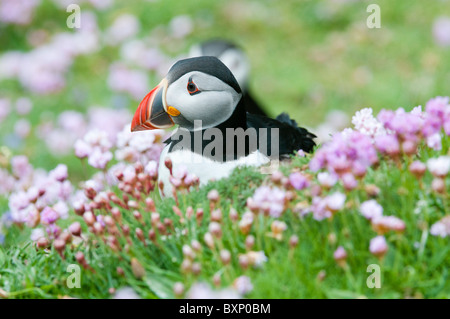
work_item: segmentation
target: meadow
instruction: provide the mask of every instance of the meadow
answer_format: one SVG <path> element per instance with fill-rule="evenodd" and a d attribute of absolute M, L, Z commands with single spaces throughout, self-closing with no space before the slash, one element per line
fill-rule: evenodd
<path fill-rule="evenodd" d="M 381 11 L 381 28 L 367 28 L 369 1 L 214 1 L 198 0 L 188 3 L 179 1 L 3 0 L 0 9 L 0 298 L 413 298 L 450 298 L 450 231 L 450 102 L 450 1 L 377 1 Z M 130 133 L 131 117 L 144 96 L 159 82 L 173 62 L 187 56 L 191 45 L 217 37 L 235 41 L 247 53 L 252 69 L 248 88 L 272 117 L 285 111 L 300 124 L 318 135 L 318 145 L 313 154 L 297 153 L 269 176 L 254 168 L 237 169 L 231 177 L 199 188 L 194 175 L 182 170 L 172 172 L 176 198 L 159 198 L 156 169 L 163 142 L 170 132 L 160 130 Z M 67 6 L 77 2 L 81 9 L 81 28 L 69 28 Z"/>

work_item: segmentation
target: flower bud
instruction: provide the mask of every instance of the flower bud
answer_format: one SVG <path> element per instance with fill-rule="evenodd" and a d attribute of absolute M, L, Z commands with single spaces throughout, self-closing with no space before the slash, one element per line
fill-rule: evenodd
<path fill-rule="evenodd" d="M 148 233 L 148 238 L 153 242 L 157 241 L 156 240 L 156 232 L 152 229 L 150 229 Z"/>
<path fill-rule="evenodd" d="M 431 186 L 432 190 L 437 193 L 444 194 L 446 191 L 445 183 L 444 179 L 440 178 L 434 178 L 432 181 Z"/>
<path fill-rule="evenodd" d="M 155 212 L 156 209 L 155 204 L 152 198 L 151 199 L 150 197 L 145 199 L 145 203 L 148 210 L 152 212 Z"/>
<path fill-rule="evenodd" d="M 209 232 L 215 237 L 220 239 L 222 236 L 222 232 L 221 225 L 219 223 L 215 222 L 211 222 L 209 225 Z"/>
<path fill-rule="evenodd" d="M 143 266 L 141 264 L 136 258 L 132 258 L 131 261 L 131 265 L 132 271 L 134 275 L 137 279 L 140 279 L 144 277 L 145 275 L 145 270 Z"/>
<path fill-rule="evenodd" d="M 211 221 L 217 222 L 221 222 L 222 218 L 222 213 L 221 209 L 216 209 L 211 212 Z"/>
<path fill-rule="evenodd" d="M 207 246 L 211 249 L 213 249 L 215 245 L 214 244 L 214 240 L 212 235 L 210 234 L 212 233 L 206 232 L 204 236 L 204 240 Z"/>
<path fill-rule="evenodd" d="M 192 273 L 197 276 L 201 273 L 201 264 L 198 262 L 196 262 L 192 264 Z"/>
<path fill-rule="evenodd" d="M 244 270 L 248 268 L 249 264 L 249 259 L 247 255 L 243 254 L 239 256 L 239 264 Z"/>
<path fill-rule="evenodd" d="M 177 298 L 181 298 L 183 296 L 184 292 L 184 285 L 180 282 L 176 282 L 173 288 L 174 294 Z"/>
<path fill-rule="evenodd" d="M 253 247 L 255 243 L 255 239 L 253 235 L 249 235 L 246 237 L 245 244 L 246 248 L 249 250 L 251 250 Z"/>
<path fill-rule="evenodd" d="M 96 219 L 94 215 L 91 211 L 88 211 L 83 214 L 83 218 L 87 225 L 91 226 L 95 223 Z"/>
<path fill-rule="evenodd" d="M 212 202 L 217 203 L 219 201 L 220 197 L 219 192 L 216 190 L 214 189 L 210 191 L 207 195 L 208 200 Z"/>
<path fill-rule="evenodd" d="M 79 222 L 75 222 L 71 224 L 68 229 L 74 236 L 80 236 L 81 234 L 81 224 Z"/>
<path fill-rule="evenodd" d="M 292 235 L 289 240 L 289 244 L 291 248 L 295 248 L 298 245 L 299 239 L 297 235 Z"/>
<path fill-rule="evenodd" d="M 230 263 L 231 259 L 231 253 L 227 250 L 224 249 L 220 251 L 220 258 L 223 264 L 226 265 Z"/>
<path fill-rule="evenodd" d="M 38 248 L 43 249 L 48 247 L 49 245 L 49 240 L 45 237 L 40 237 L 37 241 L 36 243 Z"/>
<path fill-rule="evenodd" d="M 239 218 L 238 212 L 233 207 L 231 208 L 230 209 L 229 214 L 229 218 L 230 218 L 232 222 L 236 222 Z"/>

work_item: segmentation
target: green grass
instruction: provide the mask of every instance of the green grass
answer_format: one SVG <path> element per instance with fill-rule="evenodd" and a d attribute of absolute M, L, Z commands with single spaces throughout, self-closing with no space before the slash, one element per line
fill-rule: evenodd
<path fill-rule="evenodd" d="M 260 221 L 259 228 L 252 231 L 256 238 L 256 250 L 264 250 L 269 260 L 261 269 L 242 270 L 237 261 L 238 254 L 245 252 L 244 237 L 227 217 L 231 205 L 241 214 L 245 211 L 245 201 L 266 177 L 251 169 L 239 170 L 229 179 L 211 183 L 206 187 L 181 198 L 179 208 L 185 211 L 188 206 L 205 208 L 205 216 L 201 226 L 189 221 L 187 235 L 174 236 L 156 246 L 149 243 L 146 247 L 134 236 L 128 252 L 114 253 L 103 242 L 66 249 L 63 260 L 55 250 L 47 251 L 37 250 L 29 240 L 29 230 L 13 226 L 7 230 L 5 245 L 0 246 L 0 287 L 12 298 L 55 298 L 65 296 L 88 298 L 104 298 L 110 296 L 108 289 L 131 285 L 143 298 L 173 298 L 172 285 L 179 280 L 188 286 L 198 279 L 211 282 L 213 274 L 222 273 L 222 287 L 229 286 L 237 275 L 245 274 L 251 277 L 254 289 L 248 298 L 402 298 L 409 297 L 450 298 L 450 281 L 448 271 L 450 256 L 448 238 L 432 237 L 425 230 L 449 211 L 448 198 L 431 193 L 427 187 L 421 189 L 416 179 L 406 172 L 404 162 L 401 170 L 393 169 L 393 163 L 382 163 L 378 170 L 369 172 L 365 182 L 376 184 L 381 190 L 378 200 L 387 214 L 401 217 L 406 223 L 405 234 L 388 233 L 389 251 L 382 262 L 368 252 L 369 240 L 377 235 L 357 210 L 358 204 L 368 198 L 363 189 L 347 195 L 351 205 L 329 221 L 316 222 L 310 215 L 300 220 L 289 208 L 282 217 L 288 226 L 282 242 L 269 237 L 270 219 Z M 194 18 L 194 32 L 184 40 L 169 41 L 162 36 L 158 43 L 170 57 L 186 52 L 191 44 L 213 37 L 225 37 L 239 43 L 248 54 L 252 65 L 250 88 L 256 97 L 273 116 L 285 110 L 303 126 L 313 127 L 323 122 L 329 110 L 339 109 L 351 114 L 362 107 L 373 106 L 375 113 L 382 108 L 410 107 L 419 104 L 436 95 L 449 95 L 450 49 L 437 47 L 433 42 L 431 31 L 434 19 L 450 10 L 450 4 L 441 1 L 419 2 L 380 0 L 382 29 L 365 28 L 367 2 L 362 1 L 338 6 L 329 5 L 330 1 L 196 1 L 188 5 L 184 2 L 171 0 L 152 3 L 132 1 L 122 2 L 97 15 L 102 31 L 121 13 L 129 12 L 138 16 L 142 26 L 139 37 L 149 36 L 158 25 L 167 25 L 175 15 L 186 14 Z M 29 117 L 34 129 L 45 118 L 56 119 L 59 113 L 69 109 L 85 111 L 92 105 L 111 107 L 115 95 L 106 85 L 109 64 L 118 59 L 118 49 L 105 47 L 91 56 L 77 58 L 68 75 L 66 88 L 60 93 L 44 96 L 32 95 L 14 81 L 1 81 L 0 95 L 14 99 L 21 96 L 31 97 L 35 105 Z M 203 236 L 208 227 L 209 205 L 205 195 L 213 188 L 219 190 L 224 217 L 222 246 L 231 251 L 233 258 L 231 265 L 224 267 L 213 252 L 205 247 L 196 260 L 203 266 L 199 278 L 181 273 L 182 246 L 196 239 L 203 243 Z M 33 25 L 26 27 L 0 26 L 0 54 L 9 50 L 31 50 L 26 38 L 31 30 L 41 28 L 50 32 L 65 31 L 65 10 L 56 8 L 49 0 L 37 10 Z M 61 157 L 50 154 L 40 139 L 33 135 L 24 141 L 12 154 L 27 154 L 35 167 L 51 169 L 61 162 L 68 165 L 71 179 L 78 181 L 85 178 L 81 163 L 72 155 Z M 88 263 L 96 271 L 82 270 L 82 289 L 70 289 L 66 286 L 67 266 L 74 263 L 76 250 L 84 251 Z M 156 203 L 162 218 L 171 218 L 179 229 L 186 227 L 172 211 L 174 200 L 166 199 Z M 380 264 L 382 274 L 382 288 L 370 289 L 366 284 L 369 264 Z M 344 246 L 349 254 L 345 270 L 337 265 L 332 254 L 338 245 Z M 17 116 L 12 114 L 0 127 L 0 137 L 4 137 L 11 132 Z M 137 279 L 130 264 L 135 257 L 145 269 L 145 277 Z M 139 102 L 126 96 L 121 105 L 133 112 Z M 140 224 L 127 211 L 123 211 L 124 219 L 133 229 Z M 287 241 L 292 233 L 299 237 L 299 245 L 292 251 Z M 306 164 L 307 159 L 297 158 L 283 171 Z M 8 209 L 6 198 L 0 198 L 0 215 Z M 427 202 L 418 215 L 415 211 L 419 200 Z M 149 74 L 152 86 L 161 80 L 154 74 Z M 118 266 L 124 269 L 124 276 L 119 276 L 115 270 Z M 423 150 L 420 155 L 425 159 L 432 155 Z M 424 184 L 429 186 L 431 179 L 428 175 Z M 326 274 L 322 280 L 318 279 L 319 274 Z M 298 201 L 305 195 L 298 193 Z"/>
<path fill-rule="evenodd" d="M 189 205 L 195 209 L 201 207 L 205 210 L 205 217 L 200 225 L 196 224 L 195 217 L 182 224 L 171 208 L 176 203 L 172 198 L 156 202 L 162 220 L 167 217 L 173 221 L 177 236 L 171 236 L 155 245 L 147 239 L 145 247 L 134 235 L 128 251 L 114 252 L 101 242 L 100 237 L 87 233 L 97 244 L 66 249 L 64 261 L 54 250 L 47 253 L 36 249 L 29 243 L 17 245 L 15 241 L 25 235 L 14 226 L 8 234 L 6 247 L 0 249 L 0 286 L 14 297 L 23 298 L 34 297 L 45 298 L 66 296 L 88 298 L 103 298 L 109 296 L 108 289 L 112 287 L 130 286 L 145 298 L 173 298 L 172 285 L 179 280 L 188 286 L 197 280 L 211 282 L 213 274 L 222 273 L 222 287 L 228 286 L 240 273 L 251 277 L 255 288 L 248 298 L 403 298 L 407 297 L 446 298 L 450 296 L 450 283 L 448 269 L 450 258 L 448 239 L 431 236 L 428 232 L 429 226 L 441 218 L 448 209 L 448 198 L 429 192 L 430 175 L 425 177 L 423 191 L 416 179 L 405 170 L 404 163 L 402 170 L 393 169 L 394 163 L 383 162 L 377 170 L 371 170 L 365 180 L 365 184 L 374 183 L 382 190 L 377 199 L 383 207 L 385 215 L 395 215 L 406 222 L 406 230 L 403 234 L 389 233 L 385 236 L 389 244 L 389 251 L 383 260 L 379 260 L 368 251 L 370 239 L 376 236 L 369 223 L 358 211 L 359 203 L 369 198 L 364 188 L 348 193 L 346 209 L 337 213 L 332 220 L 315 221 L 310 214 L 301 219 L 289 208 L 281 218 L 289 226 L 280 241 L 267 236 L 272 218 L 259 216 L 250 233 L 256 237 L 254 251 L 263 250 L 268 257 L 268 262 L 259 269 L 242 270 L 238 263 L 237 256 L 245 251 L 245 237 L 227 215 L 230 207 L 235 207 L 242 215 L 245 200 L 266 177 L 251 169 L 238 170 L 228 179 L 211 183 L 206 187 L 180 197 L 179 208 L 184 212 Z M 220 207 L 224 215 L 222 224 L 223 238 L 215 244 L 229 250 L 232 255 L 232 263 L 225 267 L 218 258 L 217 251 L 212 251 L 204 245 L 203 235 L 208 230 L 209 204 L 206 195 L 210 189 L 217 189 L 221 195 Z M 189 245 L 194 238 L 203 243 L 203 251 L 194 259 L 202 265 L 201 275 L 184 274 L 180 269 L 183 258 L 181 251 L 182 245 Z M 66 278 L 71 274 L 66 271 L 68 264 L 75 263 L 74 254 L 78 249 L 84 251 L 88 262 L 94 271 L 82 270 L 81 289 L 69 289 L 66 285 Z M 123 224 L 128 224 L 132 230 L 137 227 L 143 228 L 145 235 L 150 223 L 150 214 L 141 208 L 146 226 L 142 226 L 132 215 L 130 211 L 123 210 Z M 373 263 L 381 267 L 381 289 L 367 288 L 366 281 L 371 273 L 366 268 Z M 341 244 L 348 253 L 346 268 L 339 267 L 333 257 L 333 252 Z M 137 278 L 130 263 L 135 257 L 145 269 L 145 276 Z M 299 236 L 299 245 L 293 250 L 287 242 L 291 234 Z M 300 167 L 308 160 L 296 158 L 290 167 Z M 425 200 L 426 204 L 419 213 L 415 212 L 419 200 Z M 122 278 L 115 272 L 118 266 L 124 269 L 125 274 Z M 300 192 L 291 207 L 306 195 Z M 188 229 L 188 233 L 183 235 L 180 229 Z M 325 276 L 318 279 L 320 272 Z"/>

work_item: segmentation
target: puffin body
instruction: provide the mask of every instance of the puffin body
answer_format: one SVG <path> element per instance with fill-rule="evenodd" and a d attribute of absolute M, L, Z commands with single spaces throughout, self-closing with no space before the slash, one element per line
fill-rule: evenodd
<path fill-rule="evenodd" d="M 180 60 L 172 66 L 165 79 L 146 96 L 140 104 L 134 116 L 131 127 L 131 131 L 170 127 L 178 123 L 178 128 L 166 142 L 166 146 L 161 155 L 159 169 L 159 178 L 164 184 L 163 194 L 170 197 L 172 187 L 169 181 L 170 174 L 164 163 L 167 158 L 171 159 L 174 173 L 181 167 L 198 177 L 201 185 L 211 180 L 226 177 L 238 166 L 260 166 L 268 163 L 272 160 L 282 159 L 301 149 L 309 153 L 315 145 L 313 139 L 315 135 L 300 127 L 284 113 L 274 119 L 259 115 L 248 113 L 239 84 L 229 69 L 217 58 L 208 56 Z"/>
<path fill-rule="evenodd" d="M 191 48 L 189 54 L 190 57 L 208 56 L 215 56 L 220 60 L 228 67 L 235 77 L 242 91 L 243 96 L 242 97 L 245 103 L 246 111 L 253 114 L 257 114 L 267 116 L 267 114 L 263 107 L 254 99 L 248 87 L 248 83 L 250 71 L 250 64 L 244 51 L 234 43 L 221 39 L 212 39 L 193 46 Z"/>

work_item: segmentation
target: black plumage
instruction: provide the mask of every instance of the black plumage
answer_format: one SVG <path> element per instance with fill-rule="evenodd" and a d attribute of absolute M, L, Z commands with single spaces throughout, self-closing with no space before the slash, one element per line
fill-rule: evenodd
<path fill-rule="evenodd" d="M 216 127 L 222 132 L 222 143 L 223 147 L 222 152 L 223 156 L 222 161 L 236 160 L 242 156 L 246 156 L 258 149 L 265 155 L 273 159 L 284 159 L 294 154 L 295 151 L 302 150 L 306 152 L 312 152 L 315 145 L 314 139 L 316 136 L 304 128 L 298 126 L 295 120 L 291 119 L 286 113 L 281 113 L 275 120 L 262 115 L 253 114 L 246 112 L 245 101 L 242 97 L 230 118 Z M 244 131 L 248 128 L 254 128 L 257 134 L 258 144 L 249 143 L 249 139 L 245 139 L 245 152 L 241 153 L 237 151 L 237 141 L 233 150 L 227 149 L 227 140 L 226 133 L 227 128 L 236 129 L 241 127 Z M 164 142 L 170 144 L 169 153 L 183 148 L 187 148 L 196 153 L 205 156 L 205 149 L 211 141 L 202 138 L 202 148 L 195 147 L 195 133 L 180 127 L 179 130 L 183 130 L 191 136 L 190 141 L 191 145 L 186 145 L 182 139 L 176 140 L 170 138 Z M 273 131 L 270 129 L 278 129 L 278 154 L 271 154 L 272 144 L 272 135 Z M 260 130 L 266 128 L 267 135 L 264 139 L 260 134 Z M 211 159 L 218 159 L 213 152 Z M 267 144 L 263 148 L 262 141 L 265 140 Z M 201 133 L 203 138 L 205 129 Z"/>

